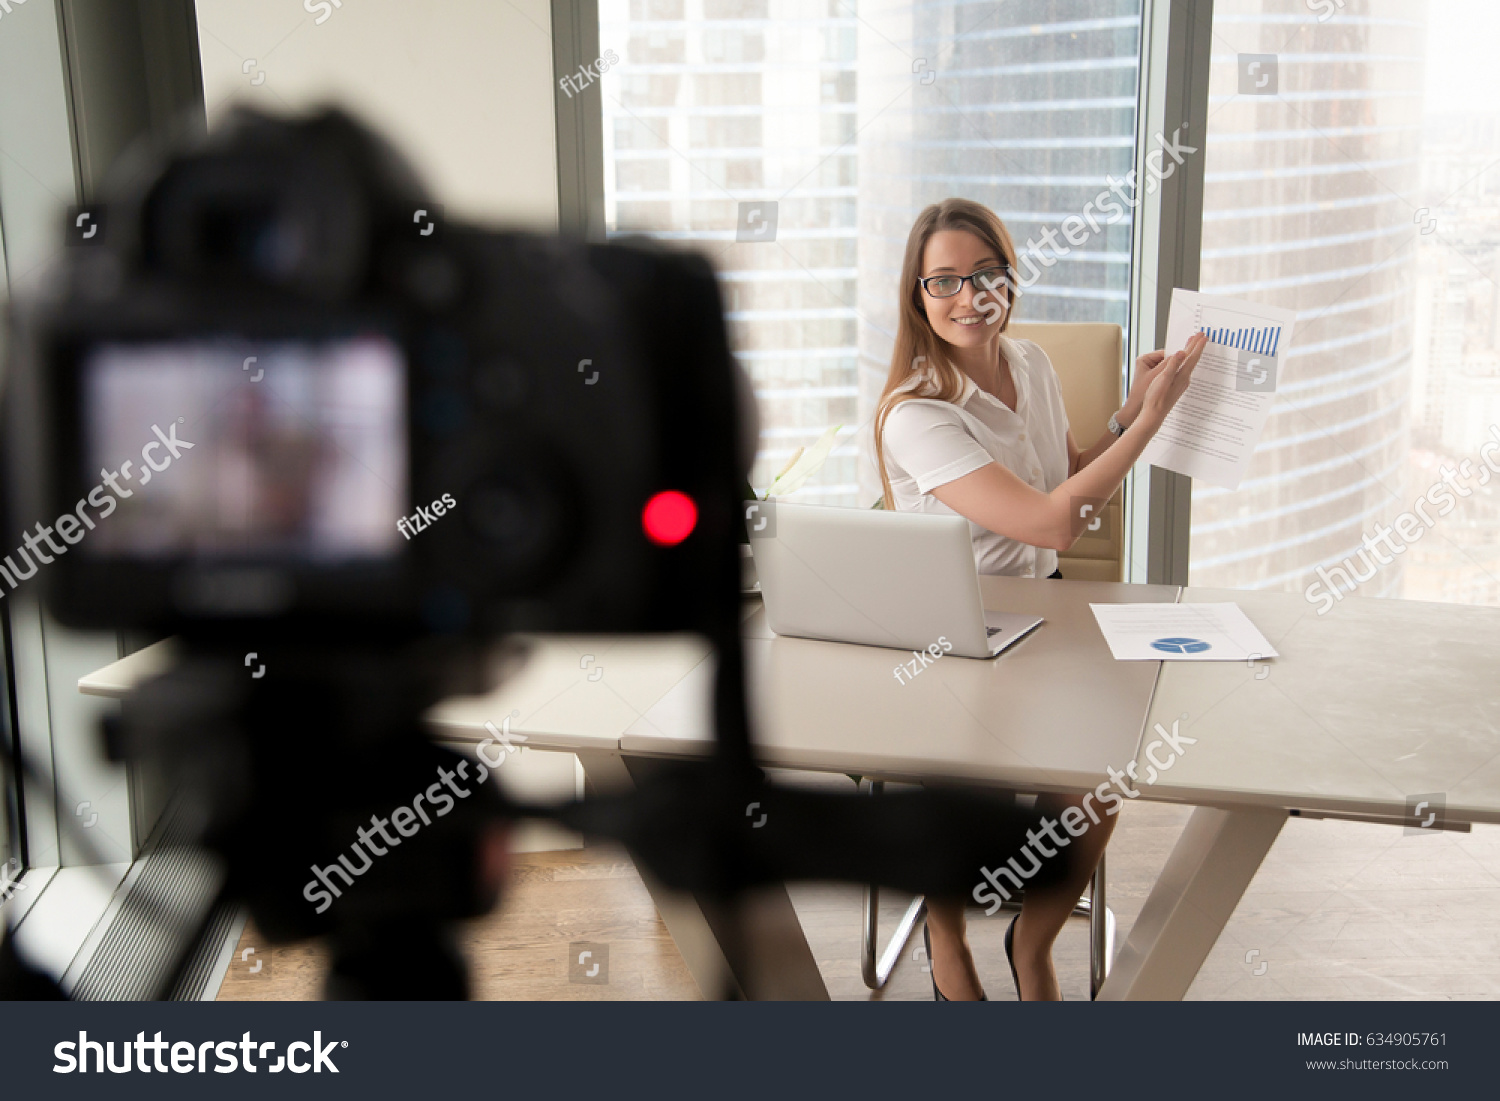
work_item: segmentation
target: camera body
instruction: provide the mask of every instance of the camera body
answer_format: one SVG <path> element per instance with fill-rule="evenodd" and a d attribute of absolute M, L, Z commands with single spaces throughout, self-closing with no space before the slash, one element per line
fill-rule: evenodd
<path fill-rule="evenodd" d="M 704 628 L 732 613 L 742 465 L 738 391 L 712 272 L 704 260 L 634 245 L 598 245 L 445 223 L 396 155 L 346 115 L 333 111 L 297 122 L 244 113 L 187 153 L 136 156 L 108 189 L 108 237 L 94 246 L 69 249 L 47 292 L 15 310 L 8 402 L 12 529 L 26 533 L 0 583 L 12 587 L 38 571 L 53 614 L 75 628 L 136 628 L 206 637 L 229 631 L 363 641 L 437 633 L 481 638 L 516 630 L 636 631 Z"/>

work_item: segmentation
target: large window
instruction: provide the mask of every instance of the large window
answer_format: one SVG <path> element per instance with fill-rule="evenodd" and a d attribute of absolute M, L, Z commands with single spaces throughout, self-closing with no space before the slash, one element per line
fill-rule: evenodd
<path fill-rule="evenodd" d="M 1020 248 L 1037 241 L 1042 278 L 1022 296 L 1016 317 L 1025 320 L 1127 321 L 1131 224 L 1126 216 L 1097 228 L 1082 245 L 1049 248 L 1042 237 L 1130 171 L 1133 162 L 1141 15 L 1139 0 L 1051 0 L 899 2 L 888 0 L 600 0 L 601 50 L 610 66 L 602 81 L 607 226 L 612 235 L 644 233 L 699 248 L 718 266 L 735 348 L 757 388 L 763 428 L 753 484 L 763 490 L 796 450 L 841 423 L 840 443 L 821 472 L 798 496 L 817 503 L 870 504 L 880 491 L 870 449 L 869 421 L 890 365 L 899 270 L 908 230 L 924 205 L 954 195 L 983 201 L 1003 218 Z"/>
<path fill-rule="evenodd" d="M 1500 77 L 1487 48 L 1500 28 L 1500 4 L 1462 0 L 1309 0 L 1216 0 L 1203 227 L 1202 288 L 1296 309 L 1298 319 L 1266 434 L 1244 483 L 1233 493 L 1201 486 L 1192 495 L 1192 583 L 1305 591 L 1316 582 L 1371 595 L 1500 604 L 1500 499 L 1480 448 L 1500 435 L 1500 152 Z"/>

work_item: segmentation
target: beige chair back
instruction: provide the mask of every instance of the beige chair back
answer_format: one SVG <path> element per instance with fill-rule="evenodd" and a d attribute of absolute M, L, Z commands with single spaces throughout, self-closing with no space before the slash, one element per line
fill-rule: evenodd
<path fill-rule="evenodd" d="M 1074 440 L 1080 448 L 1089 449 L 1106 430 L 1108 419 L 1121 405 L 1122 328 L 1115 324 L 1014 322 L 1005 330 L 1010 337 L 1034 341 L 1047 353 L 1060 380 L 1064 402 Z M 1067 579 L 1123 581 L 1123 491 L 1119 491 L 1108 504 L 1097 534 L 1085 532 L 1070 551 L 1060 555 L 1060 570 Z"/>

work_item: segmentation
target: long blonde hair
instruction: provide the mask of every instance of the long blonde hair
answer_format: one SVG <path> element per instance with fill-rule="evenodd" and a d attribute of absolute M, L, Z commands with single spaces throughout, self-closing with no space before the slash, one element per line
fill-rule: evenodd
<path fill-rule="evenodd" d="M 894 501 L 883 453 L 883 432 L 890 413 L 900 402 L 919 397 L 954 402 L 963 394 L 965 375 L 944 353 L 947 344 L 933 332 L 923 307 L 919 280 L 925 246 L 934 233 L 945 230 L 961 230 L 973 234 L 995 251 L 1007 268 L 1003 291 L 992 292 L 1005 303 L 1005 316 L 997 323 L 1002 334 L 1008 325 L 1014 303 L 1014 273 L 1018 262 L 1013 242 L 1002 221 L 987 207 L 969 199 L 951 198 L 925 208 L 918 217 L 910 232 L 901 271 L 898 327 L 890 370 L 878 403 L 874 425 L 875 455 L 883 489 L 885 508 L 894 508 Z M 928 364 L 928 381 L 919 388 L 904 387 L 912 375 L 920 372 L 919 362 Z"/>

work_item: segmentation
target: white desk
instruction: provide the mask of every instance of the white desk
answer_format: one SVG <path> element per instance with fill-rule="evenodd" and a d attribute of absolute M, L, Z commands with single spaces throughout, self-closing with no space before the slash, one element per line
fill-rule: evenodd
<path fill-rule="evenodd" d="M 1133 759 L 1144 778 L 1149 731 L 1158 721 L 1196 739 L 1141 797 L 1199 805 L 1123 947 L 1100 998 L 1181 998 L 1292 809 L 1401 823 L 1411 793 L 1447 792 L 1447 822 L 1500 822 L 1500 696 L 1490 690 L 1500 653 L 1500 609 L 1348 598 L 1322 617 L 1297 594 L 1183 590 L 1183 600 L 1239 602 L 1283 656 L 1254 668 L 1231 663 L 1125 663 L 1112 660 L 1087 606 L 1092 601 L 1172 600 L 1175 588 L 985 577 L 987 606 L 1044 615 L 1049 622 L 1009 654 L 988 663 L 946 656 L 903 685 L 892 675 L 899 652 L 775 637 L 767 631 L 758 604 L 746 607 L 747 686 L 759 760 L 766 765 L 902 780 L 961 779 L 1026 790 L 1088 790 Z M 711 659 L 702 643 L 690 638 L 572 638 L 537 639 L 528 665 L 487 696 L 445 701 L 428 716 L 441 740 L 452 745 L 475 745 L 507 716 L 528 747 L 576 752 L 596 789 L 629 786 L 632 760 L 697 756 L 708 750 Z M 709 922 L 693 901 L 663 890 L 646 878 L 665 921 L 704 991 L 716 990 L 725 965 Z M 82 691 L 119 696 L 140 677 L 171 662 L 168 644 L 159 644 L 80 681 Z M 823 988 L 804 942 L 787 950 L 784 981 L 761 989 L 814 997 Z M 784 894 L 764 904 L 772 917 L 789 914 Z"/>
<path fill-rule="evenodd" d="M 1045 617 L 1046 623 L 998 660 L 983 661 L 947 656 L 899 682 L 893 670 L 909 652 L 774 636 L 757 603 L 744 622 L 748 698 L 758 759 L 767 766 L 844 773 L 891 780 L 962 779 L 1035 791 L 1081 789 L 1096 786 L 1107 765 L 1121 766 L 1133 759 L 1156 677 L 1157 663 L 1121 663 L 1113 660 L 1087 605 L 1091 601 L 1171 601 L 1176 588 L 1079 581 L 1060 587 L 1023 579 L 986 578 L 985 591 L 989 606 Z M 619 740 L 625 754 L 677 756 L 706 749 L 712 736 L 708 723 L 712 668 L 706 661 L 643 712 Z"/>
<path fill-rule="evenodd" d="M 1198 805 L 1117 958 L 1100 998 L 1182 998 L 1292 810 L 1311 816 L 1348 817 L 1410 828 L 1409 797 L 1438 793 L 1446 799 L 1445 820 L 1451 824 L 1500 822 L 1500 697 L 1495 680 L 1500 657 L 1500 609 L 1362 598 L 1345 599 L 1323 616 L 1298 594 L 1188 588 L 1181 599 L 1196 602 L 1237 601 L 1278 650 L 1279 660 L 1259 663 L 1164 663 L 1146 729 L 1160 723 L 1197 739 L 1151 786 L 1141 785 L 1142 798 Z M 1147 776 L 1144 741 L 1136 772 Z"/>

